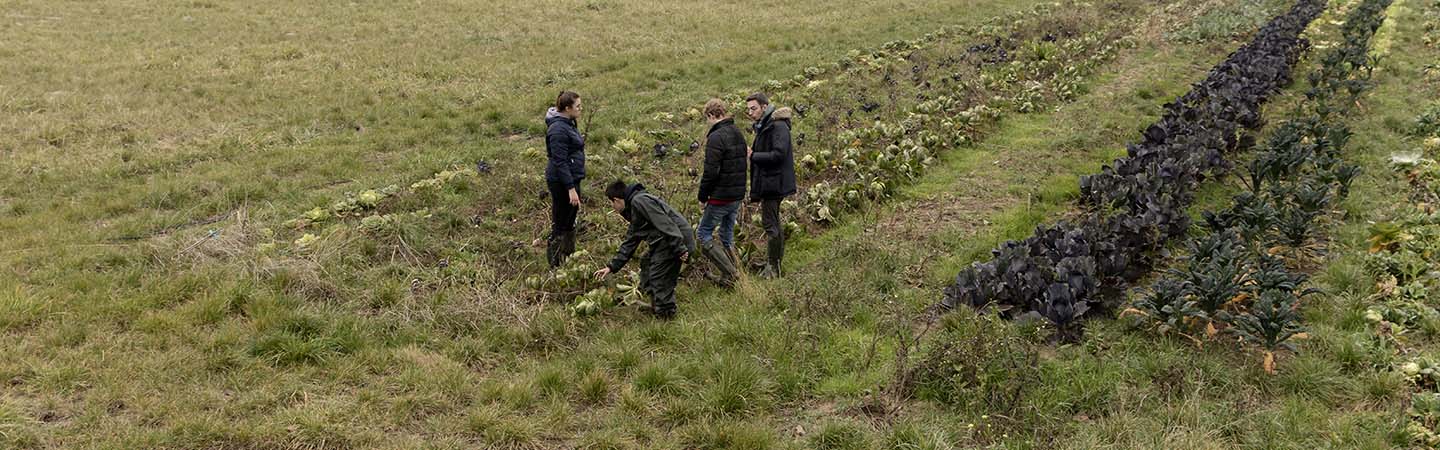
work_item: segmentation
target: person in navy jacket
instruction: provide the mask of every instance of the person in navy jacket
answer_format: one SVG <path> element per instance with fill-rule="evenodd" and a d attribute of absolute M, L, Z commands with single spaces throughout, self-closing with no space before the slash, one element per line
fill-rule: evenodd
<path fill-rule="evenodd" d="M 575 249 L 575 226 L 581 200 L 581 184 L 585 176 L 585 142 L 577 127 L 577 119 L 581 116 L 582 106 L 581 97 L 576 92 L 564 91 L 558 95 L 554 106 L 547 111 L 545 121 L 547 126 L 546 141 L 548 160 L 545 172 L 545 177 L 551 200 L 551 231 L 547 247 L 547 258 L 551 267 L 559 266 Z"/>

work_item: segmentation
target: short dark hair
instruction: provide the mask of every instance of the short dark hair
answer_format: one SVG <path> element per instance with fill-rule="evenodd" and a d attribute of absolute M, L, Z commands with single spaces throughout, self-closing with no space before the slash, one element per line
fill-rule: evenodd
<path fill-rule="evenodd" d="M 757 92 L 746 97 L 745 102 L 754 101 L 763 106 L 768 106 L 770 103 L 767 95 L 763 93 Z"/>
<path fill-rule="evenodd" d="M 564 111 L 574 106 L 576 102 L 581 96 L 577 93 L 568 90 L 566 91 L 562 91 L 557 97 L 555 104 L 556 111 Z"/>
<path fill-rule="evenodd" d="M 626 193 L 628 189 L 628 185 L 622 180 L 617 179 L 608 185 L 605 191 L 606 197 L 610 199 L 625 199 Z"/>

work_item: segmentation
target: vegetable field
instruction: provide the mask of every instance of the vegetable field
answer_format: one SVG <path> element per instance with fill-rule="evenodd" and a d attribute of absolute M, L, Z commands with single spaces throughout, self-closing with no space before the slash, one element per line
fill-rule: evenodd
<path fill-rule="evenodd" d="M 497 449 L 1440 448 L 1440 0 L 789 1 L 765 6 L 612 0 L 297 3 L 276 1 L 58 2 L 20 0 L 0 10 L 0 304 L 0 448 L 493 448 Z M 743 99 L 754 91 L 791 110 L 798 193 L 780 204 L 787 249 L 784 278 L 759 277 L 766 250 L 758 203 L 742 207 L 736 237 L 744 274 L 733 286 L 718 286 L 697 257 L 682 272 L 675 320 L 653 319 L 635 267 L 596 281 L 627 228 L 600 192 L 614 178 L 643 183 L 695 224 L 708 98 L 724 99 L 751 141 Z M 588 159 L 577 251 L 559 268 L 546 265 L 545 107 L 562 88 L 582 93 Z"/>

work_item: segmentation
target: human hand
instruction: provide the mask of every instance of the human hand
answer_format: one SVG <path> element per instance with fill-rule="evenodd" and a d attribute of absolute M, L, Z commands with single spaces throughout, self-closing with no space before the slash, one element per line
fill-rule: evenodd
<path fill-rule="evenodd" d="M 572 188 L 569 191 L 569 201 L 572 206 L 580 206 L 581 204 L 580 198 L 576 189 Z"/>
<path fill-rule="evenodd" d="M 602 280 L 608 276 L 611 272 L 608 267 L 604 267 L 594 272 L 593 276 L 598 280 Z"/>

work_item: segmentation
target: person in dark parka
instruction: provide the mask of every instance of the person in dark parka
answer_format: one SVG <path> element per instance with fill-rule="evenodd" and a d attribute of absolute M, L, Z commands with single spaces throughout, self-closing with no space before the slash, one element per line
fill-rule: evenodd
<path fill-rule="evenodd" d="M 611 202 L 613 209 L 630 223 L 625 238 L 610 263 L 593 274 L 595 278 L 602 279 L 614 272 L 620 271 L 631 258 L 641 242 L 646 242 L 649 247 L 641 269 L 641 288 L 652 298 L 652 312 L 658 317 L 664 319 L 673 318 L 676 311 L 675 290 L 679 278 L 681 265 L 697 247 L 688 223 L 682 215 L 658 197 L 645 191 L 641 184 L 628 185 L 618 180 L 607 187 L 605 194 Z"/>
<path fill-rule="evenodd" d="M 727 110 L 729 105 L 719 99 L 712 99 L 705 104 L 704 113 L 711 125 L 706 140 L 703 167 L 698 193 L 698 200 L 704 208 L 697 230 L 700 250 L 718 271 L 721 285 L 732 284 L 739 275 L 734 260 L 734 229 L 746 191 L 748 158 L 745 137 L 735 125 Z M 718 244 L 713 235 L 718 226 Z"/>
<path fill-rule="evenodd" d="M 767 236 L 767 261 L 765 271 L 761 274 L 767 277 L 781 277 L 781 263 L 784 251 L 783 227 L 780 217 L 780 206 L 783 199 L 796 193 L 796 178 L 791 136 L 790 123 L 793 113 L 789 108 L 777 109 L 769 103 L 768 97 L 761 92 L 747 97 L 747 114 L 752 120 L 756 135 L 749 157 L 751 165 L 751 177 L 750 200 L 761 203 L 762 223 Z"/>
<path fill-rule="evenodd" d="M 551 200 L 551 232 L 547 245 L 547 260 L 551 267 L 558 267 L 575 249 L 575 226 L 581 200 L 580 193 L 582 181 L 585 177 L 585 142 L 576 125 L 576 120 L 580 117 L 582 108 L 580 95 L 564 90 L 558 96 L 554 106 L 548 110 L 545 119 L 547 127 L 546 144 L 548 156 L 545 177 Z"/>

